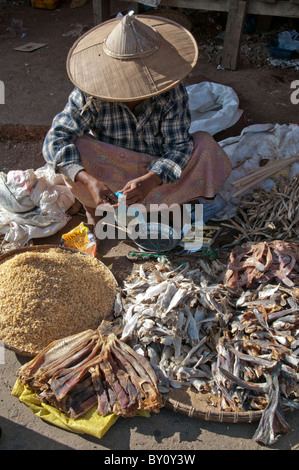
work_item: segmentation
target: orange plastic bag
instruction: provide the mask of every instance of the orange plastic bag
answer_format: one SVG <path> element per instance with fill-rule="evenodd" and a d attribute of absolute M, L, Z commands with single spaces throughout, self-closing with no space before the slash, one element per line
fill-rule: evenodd
<path fill-rule="evenodd" d="M 82 221 L 79 225 L 67 233 L 62 235 L 61 244 L 66 247 L 75 249 L 83 252 L 92 256 L 96 257 L 97 246 L 96 239 L 95 235 L 91 231 L 88 226 L 87 227 Z"/>

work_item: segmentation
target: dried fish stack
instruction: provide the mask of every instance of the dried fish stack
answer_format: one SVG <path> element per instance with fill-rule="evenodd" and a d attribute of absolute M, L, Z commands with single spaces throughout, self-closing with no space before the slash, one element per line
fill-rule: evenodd
<path fill-rule="evenodd" d="M 21 383 L 36 391 L 37 395 L 41 400 L 49 403 L 74 419 L 84 415 L 91 408 L 97 405 L 97 413 L 103 416 L 113 413 L 125 417 L 134 416 L 138 410 L 148 410 L 152 412 L 158 412 L 161 406 L 161 398 L 157 386 L 157 378 L 148 360 L 134 352 L 128 345 L 118 339 L 116 335 L 107 330 L 107 326 L 104 322 L 96 331 L 90 330 L 53 342 L 31 361 L 20 368 L 18 374 Z"/>
<path fill-rule="evenodd" d="M 122 312 L 124 327 L 122 338 L 131 339 L 131 345 L 135 350 L 149 358 L 159 380 L 159 390 L 165 394 L 173 387 L 192 386 L 205 395 L 208 404 L 219 411 L 247 412 L 258 409 L 265 411 L 254 439 L 269 444 L 274 443 L 279 433 L 288 432 L 289 428 L 282 415 L 281 404 L 298 409 L 298 372 L 299 368 L 298 349 L 298 334 L 299 288 L 280 285 L 267 286 L 268 280 L 255 289 L 240 291 L 223 285 L 201 261 L 199 266 L 184 265 L 175 269 L 166 263 L 145 271 L 142 266 L 133 275 L 133 279 L 124 283 L 122 297 L 118 296 L 116 312 Z"/>
<path fill-rule="evenodd" d="M 276 181 L 276 185 L 268 192 L 263 189 L 258 189 L 247 198 L 239 202 L 237 209 L 236 215 L 233 220 L 229 219 L 231 224 L 223 224 L 241 232 L 236 241 L 247 240 L 251 241 L 272 240 L 276 239 L 292 241 L 298 240 L 299 236 L 299 175 L 295 175 L 290 181 L 287 177 L 281 177 Z"/>
<path fill-rule="evenodd" d="M 193 383 L 195 387 L 209 389 L 206 383 L 211 377 L 211 371 L 208 365 L 217 354 L 215 347 L 222 327 L 227 323 L 231 314 L 227 302 L 226 293 L 221 285 L 215 284 L 208 286 L 207 279 L 198 268 L 193 270 L 186 267 L 180 267 L 172 271 L 168 271 L 164 264 L 163 269 L 145 272 L 141 266 L 139 271 L 133 274 L 133 282 L 125 282 L 123 292 L 125 296 L 122 307 L 116 308 L 116 312 L 123 308 L 123 316 L 124 328 L 121 337 L 137 342 L 136 351 L 147 355 L 159 379 L 159 388 L 161 392 L 167 392 L 172 387 L 180 387 L 184 384 Z M 200 260 L 201 265 L 205 267 L 205 261 Z"/>
<path fill-rule="evenodd" d="M 288 288 L 281 285 L 271 285 L 266 283 L 255 291 L 243 291 L 242 296 L 236 296 L 236 305 L 235 314 L 230 323 L 228 332 L 224 332 L 219 342 L 217 361 L 212 366 L 215 383 L 223 401 L 240 410 L 263 410 L 263 414 L 253 438 L 257 441 L 266 444 L 273 444 L 281 433 L 289 433 L 290 429 L 283 415 L 283 408 L 299 409 L 299 352 L 298 348 L 299 340 L 298 319 L 299 305 L 299 288 Z"/>

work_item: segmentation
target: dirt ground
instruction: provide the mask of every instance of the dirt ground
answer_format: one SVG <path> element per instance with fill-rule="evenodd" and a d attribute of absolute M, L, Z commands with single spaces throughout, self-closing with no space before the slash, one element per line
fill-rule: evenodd
<path fill-rule="evenodd" d="M 83 7 L 71 8 L 67 2 L 54 10 L 35 9 L 21 1 L 10 3 L 0 2 L 0 80 L 5 84 L 5 104 L 0 104 L 0 171 L 6 172 L 18 169 L 37 169 L 45 164 L 41 152 L 43 139 L 55 115 L 62 109 L 72 88 L 67 76 L 65 64 L 68 51 L 79 34 L 93 26 L 92 5 L 90 0 Z M 2 431 L 0 450 L 131 450 L 167 451 L 172 450 L 192 452 L 198 450 L 298 450 L 298 413 L 287 413 L 287 420 L 293 430 L 287 435 L 281 436 L 277 443 L 268 448 L 251 440 L 258 423 L 237 423 L 215 422 L 196 419 L 165 409 L 149 418 L 137 418 L 119 419 L 101 440 L 85 435 L 74 434 L 48 424 L 37 417 L 24 405 L 10 394 L 16 378 L 16 372 L 25 359 L 6 349 L 4 364 L 0 364 L 0 424 Z M 297 23 L 292 20 L 281 19 L 273 21 L 273 28 L 253 36 L 246 34 L 243 40 L 239 68 L 234 72 L 217 68 L 216 58 L 221 49 L 219 35 L 225 23 L 220 15 L 197 14 L 194 32 L 200 47 L 199 63 L 186 81 L 187 85 L 204 81 L 211 81 L 231 86 L 238 95 L 244 114 L 237 124 L 215 136 L 218 141 L 230 136 L 238 135 L 247 124 L 275 123 L 284 124 L 298 123 L 298 105 L 290 103 L 291 83 L 299 77 L 294 68 L 284 69 L 271 66 L 269 62 L 269 40 L 273 31 L 297 28 Z M 102 241 L 99 252 L 104 263 L 112 266 L 112 271 L 120 284 L 131 273 L 134 264 L 125 257 L 131 246 L 127 241 L 119 243 Z M 35 240 L 35 243 L 58 243 L 62 234 L 85 218 L 78 213 L 61 232 L 47 239 Z M 47 44 L 34 52 L 21 52 L 14 49 L 30 42 Z"/>

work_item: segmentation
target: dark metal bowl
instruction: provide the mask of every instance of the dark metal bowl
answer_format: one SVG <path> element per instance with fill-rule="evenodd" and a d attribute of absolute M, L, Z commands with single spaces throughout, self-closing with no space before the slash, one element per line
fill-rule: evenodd
<path fill-rule="evenodd" d="M 139 233 L 137 237 L 133 236 L 132 238 L 136 245 L 143 250 L 153 252 L 160 253 L 164 253 L 170 251 L 177 246 L 181 239 L 180 235 L 171 227 L 167 225 L 159 223 L 149 223 L 136 226 L 135 233 Z"/>

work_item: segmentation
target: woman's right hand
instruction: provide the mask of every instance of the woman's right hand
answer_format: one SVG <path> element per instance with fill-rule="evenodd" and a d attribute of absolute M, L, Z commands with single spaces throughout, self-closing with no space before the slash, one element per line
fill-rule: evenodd
<path fill-rule="evenodd" d="M 85 185 L 90 192 L 95 202 L 96 206 L 103 204 L 109 204 L 111 205 L 117 203 L 118 200 L 117 197 L 111 189 L 104 183 L 98 180 L 89 174 L 84 170 L 83 170 L 76 174 L 76 181 L 78 181 Z"/>

